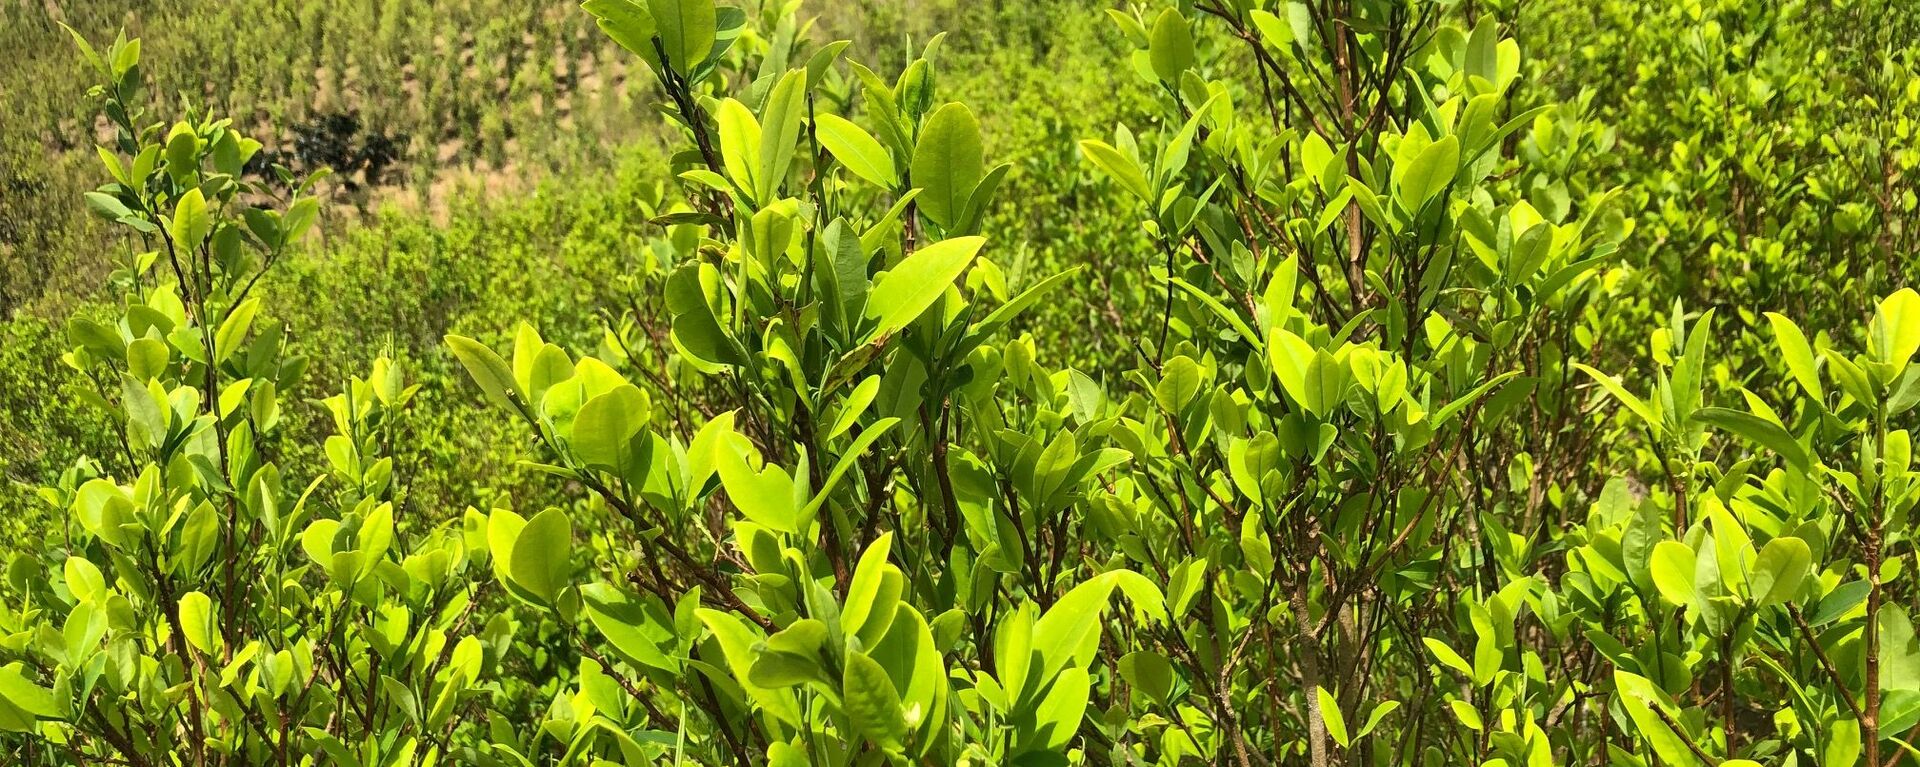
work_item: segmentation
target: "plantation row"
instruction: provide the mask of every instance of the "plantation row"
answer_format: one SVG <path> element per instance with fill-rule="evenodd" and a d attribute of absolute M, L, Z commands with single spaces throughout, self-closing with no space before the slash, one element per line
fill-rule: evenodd
<path fill-rule="evenodd" d="M 792 4 L 742 9 L 703 0 L 588 0 L 583 13 L 647 82 L 674 149 L 623 170 L 615 188 L 481 210 L 472 224 L 349 232 L 342 263 L 310 259 L 329 181 L 277 163 L 222 110 L 144 94 L 139 41 L 74 38 L 106 126 L 85 208 L 119 233 L 107 306 L 65 320 L 65 384 L 40 378 L 35 410 L 89 454 L 43 482 L 0 596 L 0 746 L 18 764 L 257 765 L 1020 764 L 1898 765 L 1920 759 L 1920 595 L 1909 567 L 1920 484 L 1911 438 L 1920 393 L 1920 293 L 1914 292 L 1914 14 L 1895 3 L 1551 3 L 1525 14 L 1498 4 L 1207 2 L 1052 12 L 1111 26 L 1116 49 L 1100 71 L 1058 72 L 1060 91 L 1129 114 L 1088 134 L 1040 115 L 1052 90 L 982 99 L 958 91 L 941 35 L 898 57 L 815 39 Z M 1018 152 L 1001 151 L 991 125 L 1018 129 Z M 318 305 L 348 309 L 348 319 L 312 326 Z M 1051 50 L 1021 66 L 1048 66 L 1086 52 Z"/>

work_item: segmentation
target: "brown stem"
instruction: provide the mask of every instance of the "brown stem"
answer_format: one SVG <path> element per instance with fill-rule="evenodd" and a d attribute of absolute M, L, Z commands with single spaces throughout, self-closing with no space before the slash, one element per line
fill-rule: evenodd
<path fill-rule="evenodd" d="M 1866 717 L 1857 701 L 1846 690 L 1843 678 L 1836 666 L 1818 640 L 1816 635 L 1798 606 L 1789 605 L 1789 614 L 1801 632 L 1821 666 L 1833 683 L 1836 694 L 1851 711 L 1857 721 L 1864 721 Z"/>
<path fill-rule="evenodd" d="M 1864 676 L 1863 680 L 1865 703 L 1860 719 L 1866 750 L 1866 764 L 1879 766 L 1879 724 L 1880 692 L 1879 688 L 1880 646 L 1877 618 L 1883 599 L 1880 577 L 1882 538 L 1879 520 L 1868 520 L 1865 558 L 1868 571 L 1869 590 L 1867 602 L 1867 625 L 1865 629 Z"/>

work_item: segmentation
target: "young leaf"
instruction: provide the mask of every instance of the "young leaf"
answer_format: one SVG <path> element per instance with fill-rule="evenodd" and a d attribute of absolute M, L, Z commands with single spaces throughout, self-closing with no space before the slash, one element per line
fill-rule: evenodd
<path fill-rule="evenodd" d="M 1664 432 L 1664 426 L 1651 408 L 1642 400 L 1625 389 L 1618 380 L 1581 363 L 1572 363 L 1573 367 L 1585 373 L 1591 377 L 1624 406 L 1641 419 L 1656 438 Z"/>
<path fill-rule="evenodd" d="M 240 342 L 247 334 L 259 307 L 259 298 L 251 298 L 230 310 L 215 334 L 215 362 L 222 362 L 240 347 Z"/>
<path fill-rule="evenodd" d="M 211 655 L 217 651 L 216 619 L 215 608 L 210 598 L 202 592 L 192 591 L 180 597 L 177 604 L 178 617 L 184 637 L 190 646 L 203 653 Z"/>
<path fill-rule="evenodd" d="M 1773 422 L 1751 414 L 1726 408 L 1708 407 L 1694 411 L 1691 417 L 1697 421 L 1722 428 L 1773 451 L 1796 469 L 1804 473 L 1811 471 L 1812 460 L 1806 449 L 1783 428 Z"/>
<path fill-rule="evenodd" d="M 707 57 L 713 47 L 717 30 L 717 15 L 714 0 L 647 0 L 650 14 L 655 23 L 660 46 L 667 56 L 667 64 L 683 77 L 692 73 Z"/>
<path fill-rule="evenodd" d="M 1315 687 L 1318 700 L 1318 708 L 1327 732 L 1343 749 L 1351 745 L 1346 725 L 1337 698 L 1323 687 Z"/>
<path fill-rule="evenodd" d="M 1891 366 L 1892 373 L 1888 380 L 1902 373 L 1916 351 L 1920 351 L 1920 294 L 1911 288 L 1904 288 L 1885 298 L 1880 304 L 1869 327 L 1869 348 L 1876 361 Z"/>
<path fill-rule="evenodd" d="M 1111 175 L 1122 188 L 1151 205 L 1153 195 L 1143 170 L 1139 163 L 1105 142 L 1089 139 L 1080 141 L 1080 147 L 1087 158 Z"/>
<path fill-rule="evenodd" d="M 65 719 L 65 705 L 53 692 L 27 679 L 24 673 L 24 664 L 16 662 L 0 668 L 0 700 L 27 714 L 40 719 Z"/>
<path fill-rule="evenodd" d="M 508 569 L 510 577 L 519 585 L 548 605 L 552 605 L 560 592 L 566 586 L 570 572 L 569 555 L 572 534 L 571 519 L 559 508 L 548 508 L 528 521 L 515 538 Z"/>
<path fill-rule="evenodd" d="M 1784 536 L 1772 539 L 1763 547 L 1754 563 L 1749 581 L 1755 605 L 1759 607 L 1790 602 L 1797 598 L 1811 564 L 1812 552 L 1807 543 L 1798 537 Z"/>
<path fill-rule="evenodd" d="M 752 449 L 744 438 L 734 435 L 716 446 L 716 467 L 729 500 L 752 522 L 784 533 L 795 534 L 802 532 L 804 523 L 797 511 L 794 480 L 784 468 L 769 461 L 758 470 L 750 466 L 748 452 Z"/>
<path fill-rule="evenodd" d="M 473 339 L 457 335 L 449 335 L 444 338 L 452 351 L 490 400 L 500 406 L 513 409 L 514 388 L 515 384 L 512 370 L 505 360 L 484 345 Z"/>
<path fill-rule="evenodd" d="M 1683 542 L 1668 540 L 1655 545 L 1650 563 L 1651 572 L 1655 586 L 1663 598 L 1672 605 L 1686 607 L 1694 604 L 1697 594 L 1695 585 L 1696 553 Z"/>
<path fill-rule="evenodd" d="M 785 179 L 794 154 L 804 111 L 806 107 L 806 84 L 804 71 L 794 70 L 789 72 L 776 83 L 767 99 L 762 127 L 754 191 L 756 199 L 764 205 L 778 199 L 782 183 Z"/>
<path fill-rule="evenodd" d="M 582 8 L 595 17 L 597 26 L 620 46 L 658 67 L 660 59 L 652 41 L 658 30 L 653 18 L 644 4 L 630 0 L 588 0 L 582 4 Z"/>
<path fill-rule="evenodd" d="M 1773 331 L 1784 361 L 1796 382 L 1817 402 L 1824 401 L 1824 393 L 1813 352 L 1805 336 L 1797 325 L 1782 314 L 1768 312 L 1766 316 Z"/>
<path fill-rule="evenodd" d="M 876 340 L 908 326 L 937 301 L 966 268 L 986 242 L 985 237 L 969 236 L 940 241 L 912 253 L 875 283 L 869 295 L 865 315 L 878 321 L 878 325 L 868 336 L 869 340 Z"/>
<path fill-rule="evenodd" d="M 816 121 L 816 133 L 821 144 L 845 167 L 860 178 L 883 188 L 891 188 L 897 179 L 892 157 L 880 143 L 858 125 L 849 120 L 833 114 L 819 114 Z"/>
<path fill-rule="evenodd" d="M 1175 8 L 1166 8 L 1157 16 L 1150 32 L 1149 52 L 1154 73 L 1163 83 L 1176 84 L 1180 81 L 1180 75 L 1193 65 L 1195 54 L 1192 32 L 1186 19 Z"/>
<path fill-rule="evenodd" d="M 944 228 L 956 225 L 985 171 L 980 127 L 973 113 L 962 103 L 949 103 L 936 110 L 926 121 L 915 147 L 911 168 L 913 184 L 924 190 L 918 199 L 919 211 Z"/>
<path fill-rule="evenodd" d="M 863 652 L 848 653 L 841 691 L 848 717 L 856 731 L 883 749 L 893 751 L 902 750 L 907 733 L 907 725 L 902 711 L 898 692 L 882 666 Z"/>
<path fill-rule="evenodd" d="M 1402 208 L 1411 213 L 1418 213 L 1425 203 L 1452 183 L 1459 165 L 1459 145 L 1457 136 L 1450 134 L 1428 145 L 1404 167 L 1395 169 L 1395 184 L 1396 198 Z"/>
<path fill-rule="evenodd" d="M 172 249 L 182 253 L 190 252 L 197 248 L 213 228 L 213 220 L 203 193 L 196 187 L 183 194 L 176 203 L 169 232 Z"/>

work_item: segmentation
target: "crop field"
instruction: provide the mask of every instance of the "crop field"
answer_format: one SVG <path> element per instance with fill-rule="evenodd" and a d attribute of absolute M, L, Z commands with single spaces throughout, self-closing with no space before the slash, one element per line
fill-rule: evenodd
<path fill-rule="evenodd" d="M 638 767 L 642 765 L 1142 767 L 1920 767 L 1920 106 L 1920 6 L 1906 0 L 608 0 L 0 1 L 0 764 L 39 767 Z"/>

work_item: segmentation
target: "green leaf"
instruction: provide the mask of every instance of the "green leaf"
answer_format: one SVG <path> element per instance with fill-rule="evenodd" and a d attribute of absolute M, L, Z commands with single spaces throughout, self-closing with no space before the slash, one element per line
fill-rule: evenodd
<path fill-rule="evenodd" d="M 1031 731 L 1016 750 L 1023 753 L 1057 754 L 1068 746 L 1078 732 L 1090 699 L 1091 677 L 1084 669 L 1070 668 L 1062 671 L 1052 681 L 1043 698 L 1034 707 L 1034 725 Z M 1026 760 L 1016 758 L 1013 764 L 1027 764 Z M 1040 764 L 1058 764 L 1052 761 L 1041 761 Z"/>
<path fill-rule="evenodd" d="M 1656 705 L 1664 711 L 1670 707 L 1667 697 L 1650 680 L 1623 670 L 1615 670 L 1615 684 L 1622 702 L 1640 735 L 1648 740 L 1663 764 L 1679 767 L 1690 767 L 1701 764 L 1686 745 L 1685 735 L 1677 732 L 1665 724 L 1666 720 L 1652 710 Z M 1677 721 L 1679 717 L 1668 710 L 1668 717 Z"/>
<path fill-rule="evenodd" d="M 1152 192 L 1145 175 L 1145 171 L 1138 162 L 1107 143 L 1096 140 L 1081 140 L 1080 147 L 1087 158 L 1111 175 L 1123 189 L 1150 204 L 1154 202 Z"/>
<path fill-rule="evenodd" d="M 910 727 L 919 732 L 923 744 L 941 738 L 948 700 L 949 679 L 946 665 L 932 628 L 919 612 L 903 602 L 897 606 L 887 633 L 868 652 L 887 672 L 900 696 Z"/>
<path fill-rule="evenodd" d="M 62 29 L 66 31 L 87 62 L 103 76 L 111 76 L 106 63 L 91 44 L 77 31 L 63 22 L 55 21 Z"/>
<path fill-rule="evenodd" d="M 1048 277 L 1024 291 L 996 309 L 985 318 L 974 325 L 969 334 L 972 337 L 983 339 L 1002 328 L 1024 311 L 1035 304 L 1046 294 L 1080 272 L 1082 268 L 1076 266 L 1065 271 Z"/>
<path fill-rule="evenodd" d="M 1828 373 L 1847 395 L 1862 403 L 1870 403 L 1875 401 L 1875 393 L 1867 372 L 1859 365 L 1833 349 L 1827 348 L 1820 351 L 1827 362 L 1826 369 Z"/>
<path fill-rule="evenodd" d="M 1355 739 L 1364 737 L 1375 729 L 1384 718 L 1400 707 L 1400 702 L 1392 700 L 1386 700 L 1375 706 L 1369 715 L 1367 721 L 1355 735 Z"/>
<path fill-rule="evenodd" d="M 71 343 L 84 347 L 90 352 L 102 357 L 115 358 L 125 354 L 127 345 L 117 330 L 81 316 L 74 316 L 67 321 L 67 337 Z"/>
<path fill-rule="evenodd" d="M 1118 673 L 1131 685 L 1154 701 L 1163 704 L 1170 700 L 1176 677 L 1176 673 L 1171 663 L 1165 656 L 1151 650 L 1138 650 L 1121 657 L 1118 666 Z"/>
<path fill-rule="evenodd" d="M 1459 145 L 1457 136 L 1450 134 L 1428 145 L 1404 167 L 1395 167 L 1395 195 L 1402 208 L 1411 213 L 1418 213 L 1426 202 L 1445 189 L 1454 179 L 1459 163 Z"/>
<path fill-rule="evenodd" d="M 1489 633 L 1483 633 L 1476 637 L 1472 681 L 1477 688 L 1489 685 L 1505 664 L 1506 656 L 1505 648 L 1497 636 Z"/>
<path fill-rule="evenodd" d="M 1664 432 L 1664 426 L 1651 408 L 1638 397 L 1627 391 L 1618 380 L 1581 363 L 1572 363 L 1573 367 L 1585 373 L 1591 377 L 1624 406 L 1641 419 L 1656 438 Z"/>
<path fill-rule="evenodd" d="M 1862 746 L 1862 735 L 1859 723 L 1855 720 L 1849 718 L 1836 721 L 1833 726 L 1822 751 L 1822 765 L 1854 765 L 1859 763 Z"/>
<path fill-rule="evenodd" d="M 142 382 L 129 375 L 122 374 L 122 404 L 127 414 L 129 437 L 132 442 L 157 450 L 166 443 L 171 425 L 172 410 L 167 406 L 165 392 L 154 393 L 159 386 L 158 381 Z"/>
<path fill-rule="evenodd" d="M 1435 429 L 1449 422 L 1453 417 L 1493 389 L 1518 375 L 1518 371 L 1507 371 L 1480 384 L 1472 390 L 1435 411 L 1430 420 Z"/>
<path fill-rule="evenodd" d="M 240 343 L 250 329 L 260 303 L 258 298 L 251 298 L 230 310 L 215 334 L 215 362 L 222 362 L 240 347 Z"/>
<path fill-rule="evenodd" d="M 1308 371 L 1316 352 L 1303 338 L 1276 324 L 1271 330 L 1266 346 L 1272 369 L 1284 392 L 1296 405 L 1305 408 L 1312 395 L 1309 389 Z"/>
<path fill-rule="evenodd" d="M 202 592 L 192 591 L 179 598 L 177 608 L 179 621 L 185 638 L 189 645 L 202 653 L 212 655 L 218 648 L 216 630 L 216 610 L 210 598 Z"/>
<path fill-rule="evenodd" d="M 899 572 L 888 563 L 893 533 L 884 533 L 867 547 L 858 562 L 846 593 L 845 606 L 839 617 L 843 634 L 876 639 L 883 635 L 894 615 L 894 608 L 899 591 L 886 588 L 885 579 L 890 572 L 898 578 Z"/>
<path fill-rule="evenodd" d="M 197 186 L 183 194 L 176 203 L 169 231 L 173 248 L 180 253 L 189 253 L 200 246 L 214 226 L 205 197 Z"/>
<path fill-rule="evenodd" d="M 669 671 L 677 670 L 677 663 L 669 659 L 661 648 L 661 639 L 671 639 L 672 626 L 658 626 L 640 603 L 627 594 L 605 583 L 593 583 L 580 588 L 586 615 L 617 653 L 630 662 Z"/>
<path fill-rule="evenodd" d="M 63 575 L 69 591 L 76 600 L 84 602 L 102 602 L 108 595 L 108 586 L 100 569 L 91 561 L 79 556 L 68 556 L 63 565 Z"/>
<path fill-rule="evenodd" d="M 445 340 L 453 353 L 490 400 L 500 406 L 514 409 L 515 378 L 508 363 L 486 346 L 471 338 L 457 335 L 446 335 Z"/>
<path fill-rule="evenodd" d="M 729 500 L 750 521 L 777 531 L 793 534 L 803 532 L 803 521 L 799 518 L 794 478 L 782 467 L 767 461 L 761 469 L 755 469 L 749 462 L 750 443 L 736 434 L 718 444 L 715 465 Z"/>
<path fill-rule="evenodd" d="M 1803 586 L 1812 561 L 1812 551 L 1805 541 L 1797 537 L 1783 536 L 1772 539 L 1761 549 L 1749 576 L 1749 583 L 1756 606 L 1761 607 L 1795 601 Z"/>
<path fill-rule="evenodd" d="M 32 682 L 25 677 L 23 664 L 16 662 L 0 668 L 0 699 L 31 716 L 42 719 L 64 719 L 66 706 L 53 692 Z"/>
<path fill-rule="evenodd" d="M 1695 552 L 1683 542 L 1668 540 L 1659 542 L 1654 546 L 1650 564 L 1651 573 L 1656 588 L 1664 599 L 1671 604 L 1683 607 L 1691 605 L 1696 601 L 1697 593 L 1695 585 L 1696 559 Z"/>
<path fill-rule="evenodd" d="M 822 146 L 850 171 L 861 178 L 883 188 L 892 188 L 897 179 L 895 167 L 890 153 L 874 138 L 858 125 L 847 119 L 831 114 L 819 114 L 816 119 L 816 135 Z"/>
<path fill-rule="evenodd" d="M 1345 399 L 1346 388 L 1351 380 L 1348 369 L 1342 361 L 1338 360 L 1325 349 L 1317 350 L 1308 363 L 1304 378 L 1307 400 L 1304 404 L 1311 413 L 1322 420 L 1327 420 Z"/>
<path fill-rule="evenodd" d="M 927 119 L 916 144 L 911 166 L 913 185 L 924 190 L 918 199 L 918 210 L 945 229 L 958 223 L 975 188 L 984 176 L 984 160 L 980 127 L 974 114 L 962 103 L 949 103 L 939 108 Z"/>
<path fill-rule="evenodd" d="M 589 400 L 578 410 L 573 423 L 571 446 L 581 461 L 590 466 L 602 467 L 626 476 L 650 441 L 644 438 L 643 431 L 650 418 L 651 405 L 646 392 L 630 384 L 622 384 Z"/>
<path fill-rule="evenodd" d="M 676 72 L 684 76 L 692 73 L 705 61 L 713 47 L 717 31 L 717 12 L 713 0 L 648 0 L 648 8 L 655 23 L 660 45 L 668 59 L 667 64 Z"/>
<path fill-rule="evenodd" d="M 178 185 L 184 185 L 193 179 L 198 170 L 199 139 L 191 125 L 179 121 L 169 131 L 164 145 L 165 169 L 169 177 Z M 182 247 L 197 247 L 198 240 L 177 239 L 175 245 Z M 198 197 L 199 193 L 196 188 L 191 194 Z M 199 201 L 204 204 L 203 198 Z"/>
<path fill-rule="evenodd" d="M 392 503 L 381 503 L 373 508 L 361 522 L 356 538 L 356 549 L 370 560 L 364 564 L 361 576 L 369 574 L 375 565 L 386 556 L 394 538 L 395 526 Z"/>
<path fill-rule="evenodd" d="M 1193 66 L 1195 55 L 1195 45 L 1188 22 L 1176 9 L 1169 8 L 1162 11 L 1156 18 L 1150 32 L 1149 53 L 1154 74 L 1164 83 L 1179 84 L 1180 75 Z"/>
<path fill-rule="evenodd" d="M 1336 697 L 1323 687 L 1316 687 L 1319 711 L 1328 734 L 1343 748 L 1348 747 L 1351 743 L 1342 712 Z"/>
<path fill-rule="evenodd" d="M 1694 411 L 1692 415 L 1693 420 L 1724 429 L 1772 451 L 1801 473 L 1811 472 L 1812 460 L 1806 449 L 1783 428 L 1775 423 L 1752 414 L 1726 408 L 1708 407 Z"/>
<path fill-rule="evenodd" d="M 907 727 L 896 688 L 883 667 L 863 652 L 848 653 L 843 677 L 842 695 L 848 718 L 855 731 L 885 750 L 898 751 L 903 748 Z"/>
<path fill-rule="evenodd" d="M 1473 677 L 1473 668 L 1464 657 L 1447 645 L 1434 638 L 1423 638 L 1423 643 L 1441 664 L 1458 672 L 1462 675 L 1469 678 Z"/>
<path fill-rule="evenodd" d="M 619 45 L 657 67 L 659 63 L 658 53 L 652 42 L 657 30 L 653 17 L 644 4 L 630 0 L 587 0 L 582 5 L 583 9 L 596 18 L 597 26 Z"/>
<path fill-rule="evenodd" d="M 1447 704 L 1461 724 L 1476 732 L 1484 730 L 1484 724 L 1477 710 L 1473 708 L 1471 704 L 1464 700 L 1454 699 Z"/>
<path fill-rule="evenodd" d="M 1059 599 L 1033 624 L 1032 641 L 1040 656 L 1040 664 L 1036 671 L 1042 679 L 1049 678 L 1072 662 L 1078 665 L 1080 658 L 1090 658 L 1102 616 L 1109 602 L 1110 597 L 1123 575 L 1139 576 L 1128 571 L 1120 570 L 1101 574 L 1080 584 Z"/>
<path fill-rule="evenodd" d="M 1818 627 L 1839 619 L 1864 605 L 1872 584 L 1863 579 L 1844 582 L 1833 588 L 1822 597 L 1808 618 L 1809 625 Z"/>
<path fill-rule="evenodd" d="M 814 496 L 802 511 L 802 525 L 812 521 L 828 499 L 831 492 L 847 473 L 851 471 L 869 448 L 899 422 L 899 418 L 889 417 L 877 421 L 867 428 L 848 446 L 827 476 L 822 481 L 821 487 L 814 490 Z"/>
<path fill-rule="evenodd" d="M 1797 325 L 1783 315 L 1770 312 L 1766 314 L 1785 363 L 1794 379 L 1817 402 L 1824 400 L 1824 393 L 1813 352 L 1805 336 Z"/>
<path fill-rule="evenodd" d="M 1879 682 L 1884 690 L 1920 690 L 1920 639 L 1904 606 L 1896 603 L 1881 605 L 1874 623 L 1878 634 L 1882 657 L 1879 673 Z"/>
<path fill-rule="evenodd" d="M 719 272 L 709 263 L 686 264 L 676 270 L 667 279 L 665 296 L 668 308 L 672 315 L 672 338 L 682 355 L 705 363 L 738 365 L 745 361 L 746 352 L 734 338 L 726 332 L 707 299 L 709 288 L 720 280 Z"/>
<path fill-rule="evenodd" d="M 765 639 L 757 630 L 741 618 L 732 614 L 711 609 L 695 608 L 692 613 L 713 635 L 733 676 L 758 707 L 779 721 L 796 726 L 800 720 L 799 707 L 794 697 L 789 691 L 768 689 L 750 683 L 750 671 L 755 655 L 754 646 Z"/>
<path fill-rule="evenodd" d="M 1554 227 L 1546 222 L 1534 225 L 1514 239 L 1511 250 L 1511 258 L 1504 271 L 1503 277 L 1511 283 L 1520 284 L 1529 280 L 1550 255 Z"/>
<path fill-rule="evenodd" d="M 746 105 L 732 98 L 720 100 L 714 116 L 717 125 L 721 158 L 728 180 L 743 194 L 752 194 L 758 187 L 754 179 L 760 164 L 760 155 L 763 130 L 757 119 Z"/>
<path fill-rule="evenodd" d="M 548 508 L 528 521 L 515 537 L 508 569 L 509 575 L 514 582 L 551 607 L 559 594 L 567 585 L 570 572 L 569 554 L 572 542 L 571 519 L 559 508 Z"/>
<path fill-rule="evenodd" d="M 1869 350 L 1876 361 L 1891 366 L 1892 373 L 1887 380 L 1897 377 L 1906 367 L 1915 353 L 1920 350 L 1920 294 L 1911 288 L 1904 288 L 1887 297 L 1880 303 L 1869 328 Z"/>
<path fill-rule="evenodd" d="M 805 71 L 794 70 L 789 72 L 776 83 L 768 97 L 764 111 L 754 195 L 763 205 L 777 199 L 793 158 L 805 108 L 806 90 Z"/>
<path fill-rule="evenodd" d="M 62 640 L 67 653 L 67 663 L 74 664 L 86 661 L 100 645 L 108 630 L 108 618 L 105 608 L 93 602 L 79 602 L 67 615 L 62 632 Z"/>
<path fill-rule="evenodd" d="M 865 312 L 866 316 L 878 321 L 878 325 L 869 335 L 869 340 L 877 340 L 909 325 L 937 301 L 966 268 L 986 242 L 985 237 L 969 236 L 940 241 L 912 253 L 877 281 L 870 292 Z"/>
<path fill-rule="evenodd" d="M 87 192 L 83 195 L 90 208 L 102 218 L 112 221 L 118 221 L 135 214 L 132 210 L 114 196 L 99 192 Z"/>
<path fill-rule="evenodd" d="M 1475 26 L 1467 42 L 1465 53 L 1465 71 L 1469 76 L 1483 79 L 1490 83 L 1496 83 L 1498 78 L 1497 48 L 1499 40 L 1498 28 L 1494 18 L 1484 17 Z"/>

